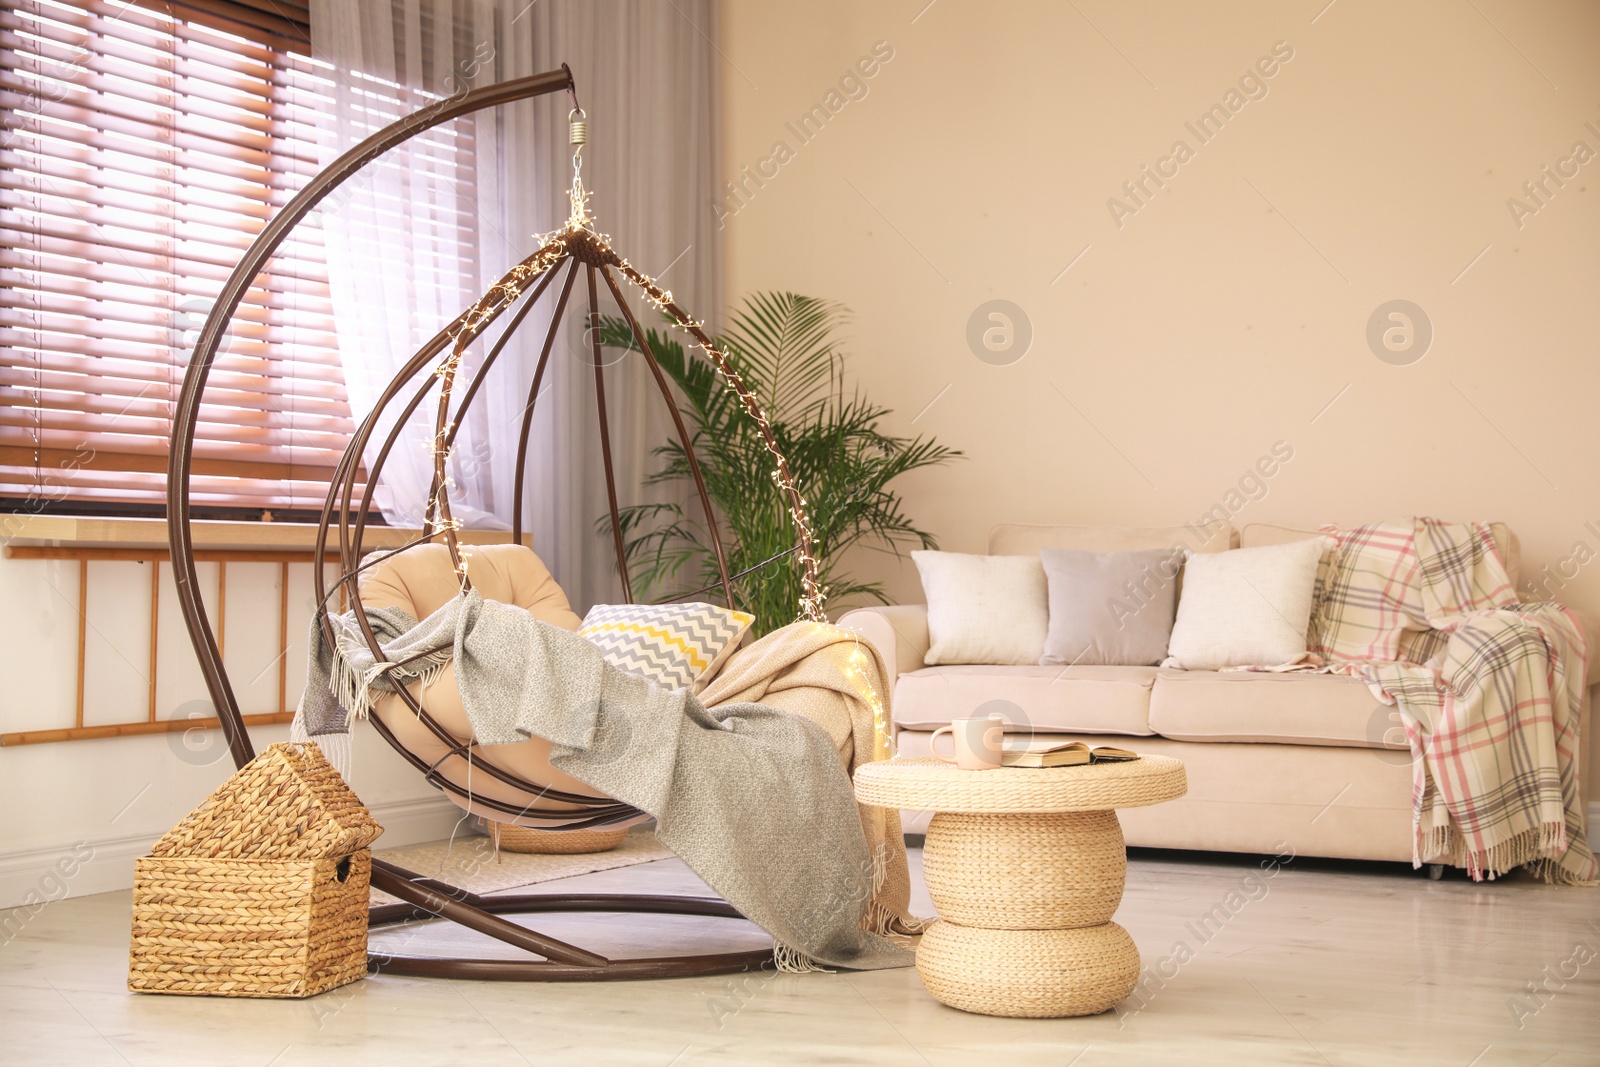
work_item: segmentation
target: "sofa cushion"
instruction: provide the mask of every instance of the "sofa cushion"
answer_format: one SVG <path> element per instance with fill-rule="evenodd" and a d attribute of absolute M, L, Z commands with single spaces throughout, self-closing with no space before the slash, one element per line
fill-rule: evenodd
<path fill-rule="evenodd" d="M 1007 717 L 1008 727 L 1023 727 L 1046 733 L 1108 733 L 1148 736 L 1153 732 L 1148 723 L 1149 694 L 1157 672 L 1154 667 L 953 665 L 928 668 L 900 675 L 892 697 L 893 720 L 898 727 L 926 732 L 948 724 L 955 718 L 972 716 L 982 705 L 997 702 L 982 713 L 999 712 Z"/>
<path fill-rule="evenodd" d="M 931 644 L 925 656 L 926 664 L 1038 664 L 1043 652 L 1048 626 L 1048 601 L 1045 574 L 1037 553 L 1019 556 L 983 555 L 918 550 L 910 554 L 919 571 L 927 603 Z"/>
<path fill-rule="evenodd" d="M 1175 740 L 1199 742 L 1256 742 L 1408 750 L 1396 708 L 1378 703 L 1364 682 L 1347 676 L 1326 674 L 1190 671 L 1164 669 L 1159 672 L 1151 692 L 1149 726 L 1156 734 Z"/>
<path fill-rule="evenodd" d="M 1213 670 L 1237 666 L 1290 664 L 1302 660 L 1307 652 L 1307 628 L 1311 615 L 1322 541 L 1306 540 L 1282 545 L 1240 549 L 1219 554 L 1191 554 L 1184 569 L 1186 580 L 1169 640 L 1169 656 L 1162 666 L 1198 670 Z"/>
<path fill-rule="evenodd" d="M 1099 553 L 1045 547 L 1040 552 L 1049 590 L 1049 627 L 1041 663 L 1065 665 L 1158 665 L 1166 655 L 1175 613 L 1177 576 L 1182 564 L 1182 555 L 1170 549 Z"/>

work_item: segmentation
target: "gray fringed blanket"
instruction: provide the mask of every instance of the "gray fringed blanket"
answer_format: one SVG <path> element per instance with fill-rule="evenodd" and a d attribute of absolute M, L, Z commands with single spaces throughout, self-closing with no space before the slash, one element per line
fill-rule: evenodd
<path fill-rule="evenodd" d="M 523 609 L 486 600 L 473 592 L 457 598 L 419 624 L 397 609 L 365 612 L 390 662 L 426 653 L 404 667 L 374 661 L 352 612 L 333 618 L 337 648 L 330 651 L 314 622 L 310 640 L 312 652 L 297 731 L 338 748 L 351 727 L 346 709 L 364 716 L 376 699 L 433 672 L 454 657 L 461 697 L 479 744 L 515 743 L 536 735 L 552 742 L 552 766 L 657 818 L 657 836 L 712 888 L 776 939 L 782 957 L 787 949 L 824 964 L 863 970 L 912 965 L 912 952 L 861 927 L 873 889 L 873 864 L 836 746 L 823 728 L 803 717 L 751 702 L 708 709 L 686 690 L 668 691 L 607 664 L 597 648 L 581 637 L 538 621 Z"/>

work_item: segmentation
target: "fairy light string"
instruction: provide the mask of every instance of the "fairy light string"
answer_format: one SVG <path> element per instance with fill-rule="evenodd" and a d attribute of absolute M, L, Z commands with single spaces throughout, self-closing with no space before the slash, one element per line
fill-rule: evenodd
<path fill-rule="evenodd" d="M 512 268 L 456 320 L 450 332 L 453 344 L 433 373 L 441 382 L 431 447 L 433 462 L 432 486 L 425 511 L 425 528 L 430 537 L 443 533 L 461 588 L 469 588 L 468 559 L 460 552 L 458 538 L 461 523 L 451 515 L 449 499 L 454 482 L 447 469 L 454 449 L 450 442 L 455 421 L 462 416 L 459 410 L 452 421 L 449 409 L 466 352 L 473 341 L 543 275 L 564 260 L 569 253 L 564 230 L 542 239 L 536 252 Z"/>
<path fill-rule="evenodd" d="M 854 646 L 847 655 L 843 673 L 854 686 L 858 696 L 872 714 L 874 731 L 874 749 L 872 757 L 874 761 L 889 759 L 894 755 L 894 751 L 886 706 L 873 683 L 867 669 L 873 662 L 862 646 L 861 636 L 855 630 L 847 630 L 854 637 Z"/>
<path fill-rule="evenodd" d="M 801 567 L 802 594 L 799 605 L 801 617 L 816 622 L 828 622 L 823 606 L 827 593 L 820 583 L 820 563 L 816 554 L 815 536 L 806 501 L 799 489 L 772 431 L 767 414 L 722 350 L 707 334 L 702 323 L 689 317 L 655 281 L 635 268 L 624 259 L 618 259 L 617 270 L 644 293 L 651 303 L 671 318 L 676 326 L 688 333 L 707 355 L 726 386 L 734 390 L 747 414 L 757 425 L 774 463 L 770 476 L 789 503 L 788 511 L 799 541 L 797 556 Z"/>

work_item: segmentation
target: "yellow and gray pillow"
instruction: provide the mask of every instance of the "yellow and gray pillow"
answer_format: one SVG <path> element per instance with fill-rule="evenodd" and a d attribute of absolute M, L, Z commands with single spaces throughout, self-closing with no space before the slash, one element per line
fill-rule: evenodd
<path fill-rule="evenodd" d="M 702 678 L 708 678 L 734 650 L 755 618 L 750 614 L 709 604 L 696 602 L 658 605 L 595 605 L 587 614 L 576 632 L 597 646 L 608 663 L 670 689 L 689 687 Z"/>

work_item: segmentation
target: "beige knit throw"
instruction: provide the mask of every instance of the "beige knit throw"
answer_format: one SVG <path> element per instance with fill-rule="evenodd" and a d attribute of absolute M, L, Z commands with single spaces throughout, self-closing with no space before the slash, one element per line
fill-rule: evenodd
<path fill-rule="evenodd" d="M 882 660 L 876 649 L 850 630 L 827 624 L 797 622 L 774 631 L 734 654 L 698 696 L 707 707 L 740 702 L 760 703 L 808 718 L 825 729 L 836 744 L 844 770 L 851 775 L 861 764 L 890 758 L 889 697 Z M 857 806 L 873 864 L 873 892 L 863 924 L 872 932 L 887 935 L 920 933 L 926 922 L 911 915 L 909 908 L 910 881 L 899 811 L 862 804 Z"/>

